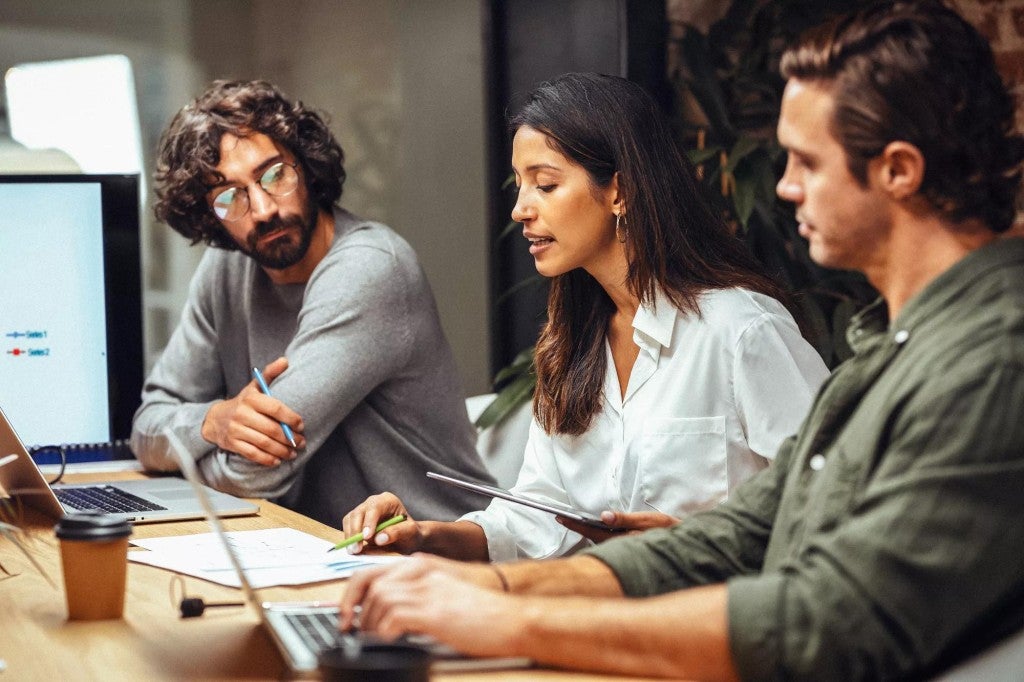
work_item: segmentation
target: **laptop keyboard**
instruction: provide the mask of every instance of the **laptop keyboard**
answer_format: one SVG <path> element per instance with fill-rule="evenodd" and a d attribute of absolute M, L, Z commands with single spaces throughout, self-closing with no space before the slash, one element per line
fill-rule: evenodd
<path fill-rule="evenodd" d="M 286 614 L 285 618 L 292 627 L 301 637 L 311 650 L 317 653 L 339 643 L 338 628 L 338 616 L 336 612 L 318 612 L 314 613 L 306 613 Z"/>
<path fill-rule="evenodd" d="M 88 510 L 93 509 L 113 513 L 125 513 L 164 510 L 166 507 L 158 505 L 114 487 L 105 485 L 74 488 L 58 488 L 54 491 L 62 505 L 78 510 Z"/>

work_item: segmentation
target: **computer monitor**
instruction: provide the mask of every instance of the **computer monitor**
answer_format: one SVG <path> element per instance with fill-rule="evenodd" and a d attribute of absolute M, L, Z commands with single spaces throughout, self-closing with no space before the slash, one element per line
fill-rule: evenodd
<path fill-rule="evenodd" d="M 0 376 L 0 404 L 25 443 L 32 446 L 108 443 L 129 437 L 132 417 L 139 403 L 143 370 L 142 321 L 139 237 L 139 180 L 137 175 L 108 174 L 96 175 L 53 174 L 49 175 L 0 175 Z M 120 456 L 131 456 L 125 449 Z"/>

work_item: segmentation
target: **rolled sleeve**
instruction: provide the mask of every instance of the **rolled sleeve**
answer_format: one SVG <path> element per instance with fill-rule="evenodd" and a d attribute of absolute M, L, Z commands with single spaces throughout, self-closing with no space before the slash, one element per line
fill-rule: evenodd
<path fill-rule="evenodd" d="M 871 680 L 899 678 L 935 667 L 940 662 L 979 645 L 979 633 L 1003 631 L 999 614 L 1018 623 L 1024 564 L 1019 551 L 1024 542 L 1020 489 L 1024 489 L 1024 463 L 1019 452 L 1024 430 L 1017 415 L 993 407 L 1024 403 L 1024 380 L 1019 367 L 995 373 L 936 374 L 893 419 L 893 438 L 864 488 L 858 488 L 859 465 L 870 460 L 848 439 L 830 451 L 821 473 L 823 494 L 778 529 L 779 534 L 804 535 L 798 549 L 762 576 L 733 578 L 728 585 L 730 642 L 734 659 L 743 679 Z"/>
<path fill-rule="evenodd" d="M 582 542 L 581 537 L 558 524 L 551 514 L 496 498 L 485 510 L 467 514 L 460 519 L 475 523 L 481 527 L 486 537 L 489 560 L 495 562 L 509 561 L 524 558 L 540 559 L 563 555 L 571 551 L 575 543 L 570 537 Z"/>
<path fill-rule="evenodd" d="M 766 576 L 734 578 L 727 583 L 729 636 L 734 662 L 741 679 L 750 681 L 776 679 L 782 667 L 779 657 L 781 649 L 780 632 L 781 625 L 778 617 L 782 591 L 785 580 L 783 576 L 776 574 Z"/>

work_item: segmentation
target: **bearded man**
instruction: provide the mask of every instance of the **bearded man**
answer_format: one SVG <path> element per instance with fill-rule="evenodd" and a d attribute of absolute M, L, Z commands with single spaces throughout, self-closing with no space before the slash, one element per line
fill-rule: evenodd
<path fill-rule="evenodd" d="M 132 448 L 147 470 L 176 470 L 164 433 L 170 428 L 189 450 L 208 484 L 232 494 L 270 499 L 323 522 L 340 527 L 343 513 L 375 491 L 400 488 L 417 516 L 453 519 L 479 506 L 479 497 L 447 486 L 424 486 L 427 469 L 491 482 L 475 450 L 475 431 L 469 423 L 452 353 L 443 333 L 431 289 L 410 245 L 387 226 L 360 219 L 338 205 L 345 176 L 342 150 L 321 116 L 267 82 L 217 82 L 174 117 L 161 139 L 155 179 L 157 218 L 187 238 L 210 245 L 196 270 L 181 321 L 145 384 L 133 425 Z M 261 369 L 273 393 L 260 391 L 253 368 Z"/>

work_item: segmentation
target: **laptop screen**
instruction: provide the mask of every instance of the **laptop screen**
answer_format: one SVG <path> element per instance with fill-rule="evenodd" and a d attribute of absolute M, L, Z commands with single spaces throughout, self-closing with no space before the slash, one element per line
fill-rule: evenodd
<path fill-rule="evenodd" d="M 0 320 L 0 403 L 28 447 L 64 443 L 101 443 L 128 436 L 142 381 L 141 307 L 138 236 L 138 176 L 118 175 L 27 175 L 0 177 L 0 289 L 3 293 L 3 314 Z"/>

